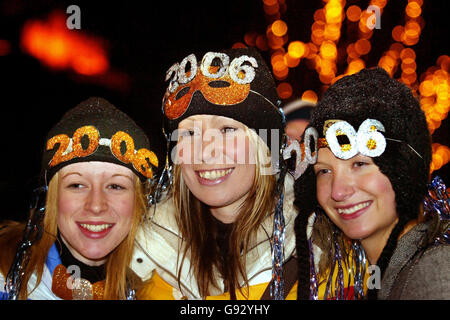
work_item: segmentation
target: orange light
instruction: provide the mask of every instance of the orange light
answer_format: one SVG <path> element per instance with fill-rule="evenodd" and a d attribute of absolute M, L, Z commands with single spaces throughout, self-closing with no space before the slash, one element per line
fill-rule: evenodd
<path fill-rule="evenodd" d="M 277 87 L 277 91 L 278 95 L 281 99 L 287 99 L 290 97 L 291 97 L 293 91 L 292 87 L 289 83 L 285 82 L 281 82 Z"/>
<path fill-rule="evenodd" d="M 340 38 L 340 24 L 328 24 L 325 26 L 324 33 L 324 37 L 329 40 L 336 41 Z"/>
<path fill-rule="evenodd" d="M 404 48 L 400 53 L 400 58 L 403 60 L 407 58 L 415 59 L 416 57 L 415 51 L 413 49 L 409 48 Z"/>
<path fill-rule="evenodd" d="M 348 57 L 350 57 L 352 60 L 355 59 L 359 58 L 360 54 L 356 51 L 355 47 L 355 43 L 354 45 L 353 43 L 348 45 L 346 50 Z"/>
<path fill-rule="evenodd" d="M 263 0 L 263 3 L 268 6 L 272 6 L 276 4 L 277 4 L 278 0 Z"/>
<path fill-rule="evenodd" d="M 238 48 L 247 48 L 247 47 L 244 43 L 240 42 L 237 42 L 233 44 L 232 47 L 233 49 Z"/>
<path fill-rule="evenodd" d="M 272 5 L 268 5 L 264 4 L 263 7 L 266 14 L 270 16 L 270 15 L 274 15 L 278 13 L 279 9 L 279 5 L 277 1 Z"/>
<path fill-rule="evenodd" d="M 301 58 L 305 53 L 305 45 L 303 42 L 299 41 L 292 41 L 288 46 L 288 51 L 289 55 L 293 58 Z"/>
<path fill-rule="evenodd" d="M 318 99 L 318 97 L 316 93 L 312 90 L 307 90 L 302 94 L 301 99 L 307 101 L 314 103 L 317 103 Z"/>
<path fill-rule="evenodd" d="M 361 55 L 365 55 L 369 53 L 371 49 L 371 45 L 369 41 L 366 39 L 359 39 L 355 44 L 355 49 L 357 53 Z"/>
<path fill-rule="evenodd" d="M 322 43 L 320 47 L 320 53 L 323 58 L 328 59 L 333 59 L 333 60 L 337 58 L 337 49 L 335 43 L 330 41 L 326 41 Z"/>
<path fill-rule="evenodd" d="M 418 4 L 420 6 L 424 5 L 423 4 L 423 0 L 408 0 L 408 3 L 414 2 Z"/>
<path fill-rule="evenodd" d="M 294 58 L 289 55 L 289 53 L 287 53 L 282 57 L 284 58 L 284 62 L 289 68 L 293 68 L 299 65 L 301 58 Z"/>
<path fill-rule="evenodd" d="M 392 37 L 395 41 L 400 42 L 402 39 L 404 32 L 404 27 L 399 25 L 397 26 L 395 26 L 392 31 Z"/>
<path fill-rule="evenodd" d="M 66 28 L 66 17 L 64 13 L 56 11 L 49 15 L 48 21 L 31 20 L 26 23 L 22 31 L 21 40 L 22 49 L 50 67 L 60 69 L 72 68 L 76 72 L 85 75 L 98 75 L 106 72 L 109 67 L 108 59 L 101 40 L 77 31 L 72 31 Z"/>
<path fill-rule="evenodd" d="M 326 4 L 325 9 L 325 16 L 327 23 L 340 23 L 342 20 L 342 7 L 339 1 L 335 1 L 331 0 Z"/>
<path fill-rule="evenodd" d="M 249 46 L 254 46 L 256 45 L 256 41 L 257 33 L 255 32 L 248 32 L 244 35 L 244 39 L 245 43 Z"/>
<path fill-rule="evenodd" d="M 267 39 L 265 35 L 258 35 L 256 38 L 256 47 L 261 50 L 264 51 L 268 50 L 268 48 Z"/>
<path fill-rule="evenodd" d="M 284 43 L 283 38 L 277 36 L 272 33 L 272 31 L 270 31 L 267 36 L 267 42 L 269 47 L 273 49 L 278 49 L 282 47 Z"/>
<path fill-rule="evenodd" d="M 287 78 L 289 72 L 289 68 L 288 67 L 284 67 L 286 68 L 279 71 L 277 70 L 273 70 L 273 73 L 276 79 L 279 80 L 283 80 Z"/>
<path fill-rule="evenodd" d="M 274 35 L 280 37 L 284 36 L 287 32 L 288 28 L 285 22 L 281 20 L 278 20 L 273 23 L 271 28 Z"/>
<path fill-rule="evenodd" d="M 324 21 L 326 20 L 325 16 L 325 12 L 324 9 L 319 9 L 315 11 L 313 18 L 316 21 Z"/>
<path fill-rule="evenodd" d="M 11 51 L 11 45 L 9 41 L 5 40 L 0 40 L 0 56 L 4 56 L 9 54 Z"/>
<path fill-rule="evenodd" d="M 353 5 L 347 8 L 346 14 L 349 21 L 356 22 L 360 19 L 361 15 L 361 10 L 357 5 Z"/>
<path fill-rule="evenodd" d="M 409 2 L 405 10 L 407 15 L 412 18 L 416 18 L 419 16 L 420 16 L 422 10 L 419 4 L 415 2 Z"/>
<path fill-rule="evenodd" d="M 408 58 L 408 59 L 403 60 L 402 64 L 401 65 L 402 71 L 407 74 L 414 73 L 416 70 L 417 65 L 416 64 L 414 60 Z M 406 61 L 409 60 L 411 61 Z"/>
<path fill-rule="evenodd" d="M 421 83 L 419 87 L 419 92 L 420 90 L 421 95 L 427 97 L 433 95 L 435 92 L 433 84 L 433 82 L 429 80 L 426 80 Z"/>
<path fill-rule="evenodd" d="M 363 69 L 365 66 L 365 65 L 364 61 L 360 59 L 356 59 L 356 60 L 351 61 L 348 66 L 346 74 L 349 75 L 356 73 Z"/>
<path fill-rule="evenodd" d="M 286 64 L 284 63 L 284 59 L 282 56 L 281 59 L 278 59 L 274 60 L 273 65 L 272 63 L 273 70 L 280 73 L 281 72 L 288 68 Z"/>

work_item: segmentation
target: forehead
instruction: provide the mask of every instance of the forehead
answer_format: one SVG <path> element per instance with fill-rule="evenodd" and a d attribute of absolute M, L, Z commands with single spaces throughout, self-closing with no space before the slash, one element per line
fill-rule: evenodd
<path fill-rule="evenodd" d="M 94 161 L 89 161 L 87 162 L 79 162 L 68 165 L 62 168 L 59 172 L 62 177 L 71 173 L 76 173 L 85 176 L 98 176 L 109 177 L 115 175 L 123 175 L 131 178 L 135 178 L 135 174 L 128 168 L 121 165 L 116 164 L 108 162 Z"/>
<path fill-rule="evenodd" d="M 374 163 L 372 158 L 361 154 L 358 154 L 350 159 L 344 160 L 336 157 L 331 150 L 327 147 L 322 147 L 324 148 L 319 148 L 318 153 L 317 164 L 321 163 L 324 164 L 340 164 L 344 165 L 346 164 L 350 164 L 356 161 L 364 161 L 370 163 Z"/>
<path fill-rule="evenodd" d="M 187 118 L 183 120 L 179 123 L 179 127 L 189 126 L 202 123 L 200 124 L 219 125 L 225 123 L 229 124 L 233 124 L 237 126 L 243 127 L 244 125 L 240 122 L 228 117 L 212 115 L 200 114 L 202 115 L 194 115 Z"/>

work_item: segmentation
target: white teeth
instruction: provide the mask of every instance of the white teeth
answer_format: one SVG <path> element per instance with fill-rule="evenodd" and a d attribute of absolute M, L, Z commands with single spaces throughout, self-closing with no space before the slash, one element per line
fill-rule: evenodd
<path fill-rule="evenodd" d="M 106 224 L 96 225 L 84 224 L 80 224 L 83 228 L 87 229 L 92 232 L 100 232 L 108 228 L 112 227 L 112 224 Z"/>
<path fill-rule="evenodd" d="M 219 170 L 201 171 L 199 173 L 200 177 L 206 179 L 211 180 L 215 180 L 224 176 L 230 173 L 233 169 L 231 168 L 229 169 L 223 170 Z"/>
<path fill-rule="evenodd" d="M 365 202 L 349 208 L 344 209 L 338 208 L 337 210 L 339 214 L 351 214 L 366 207 L 370 205 L 370 202 Z"/>

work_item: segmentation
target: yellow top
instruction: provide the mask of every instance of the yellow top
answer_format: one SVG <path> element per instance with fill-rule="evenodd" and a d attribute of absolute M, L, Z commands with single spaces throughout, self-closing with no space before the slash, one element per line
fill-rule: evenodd
<path fill-rule="evenodd" d="M 179 292 L 161 278 L 155 270 L 152 277 L 146 283 L 142 289 L 137 292 L 136 297 L 140 300 L 167 300 L 186 299 L 186 297 L 175 297 L 175 295 Z M 236 293 L 237 300 L 258 300 L 261 298 L 269 283 L 264 283 L 258 284 L 249 287 L 248 297 L 245 296 L 246 290 L 238 291 Z M 207 296 L 205 300 L 230 300 L 230 294 L 226 292 L 222 294 L 214 296 Z M 290 291 L 285 300 L 297 300 L 297 281 Z"/>

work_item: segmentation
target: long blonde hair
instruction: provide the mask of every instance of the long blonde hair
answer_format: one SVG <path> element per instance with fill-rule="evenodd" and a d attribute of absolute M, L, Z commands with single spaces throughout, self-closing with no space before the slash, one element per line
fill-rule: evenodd
<path fill-rule="evenodd" d="M 181 257 L 181 261 L 178 273 L 178 282 L 181 289 L 181 282 L 180 278 L 184 260 L 190 251 L 190 268 L 196 279 L 201 297 L 209 296 L 211 287 L 220 288 L 214 273 L 216 267 L 225 279 L 225 284 L 230 293 L 231 300 L 236 298 L 235 292 L 237 288 L 242 293 L 243 287 L 248 288 L 248 281 L 246 273 L 246 256 L 252 241 L 255 237 L 257 231 L 264 219 L 273 214 L 276 200 L 274 194 L 276 180 L 274 175 L 263 174 L 265 165 L 270 163 L 270 152 L 267 146 L 255 132 L 245 126 L 245 130 L 251 144 L 255 149 L 256 165 L 254 181 L 241 208 L 237 218 L 232 227 L 228 241 L 229 250 L 228 254 L 227 269 L 222 265 L 220 257 L 220 250 L 217 245 L 216 238 L 216 225 L 212 219 L 209 208 L 192 194 L 184 182 L 180 165 L 174 165 L 174 181 L 173 194 L 176 211 L 176 219 L 185 244 Z M 243 280 L 244 286 L 239 285 L 239 278 Z"/>
<path fill-rule="evenodd" d="M 146 204 L 143 185 L 138 178 L 136 179 L 135 190 L 135 197 L 133 217 L 132 223 L 130 231 L 123 241 L 109 254 L 105 264 L 106 274 L 106 281 L 104 295 L 104 300 L 125 299 L 127 287 L 129 284 L 132 288 L 138 285 L 139 279 L 129 270 L 129 265 L 131 261 L 134 245 L 134 241 L 138 226 L 146 210 Z M 30 258 L 25 270 L 19 295 L 19 299 L 27 299 L 29 294 L 27 285 L 32 273 L 36 271 L 37 279 L 34 290 L 39 284 L 42 278 L 44 267 L 50 248 L 56 240 L 57 234 L 58 192 L 58 186 L 59 182 L 58 173 L 56 173 L 49 184 L 46 200 L 46 206 L 43 224 L 44 231 L 42 237 L 31 248 Z M 0 230 L 0 247 L 2 250 L 0 253 L 0 270 L 3 274 L 5 278 L 15 255 L 16 246 L 10 243 L 18 244 L 21 238 L 22 233 L 25 227 L 25 223 L 11 222 L 6 222 Z"/>

